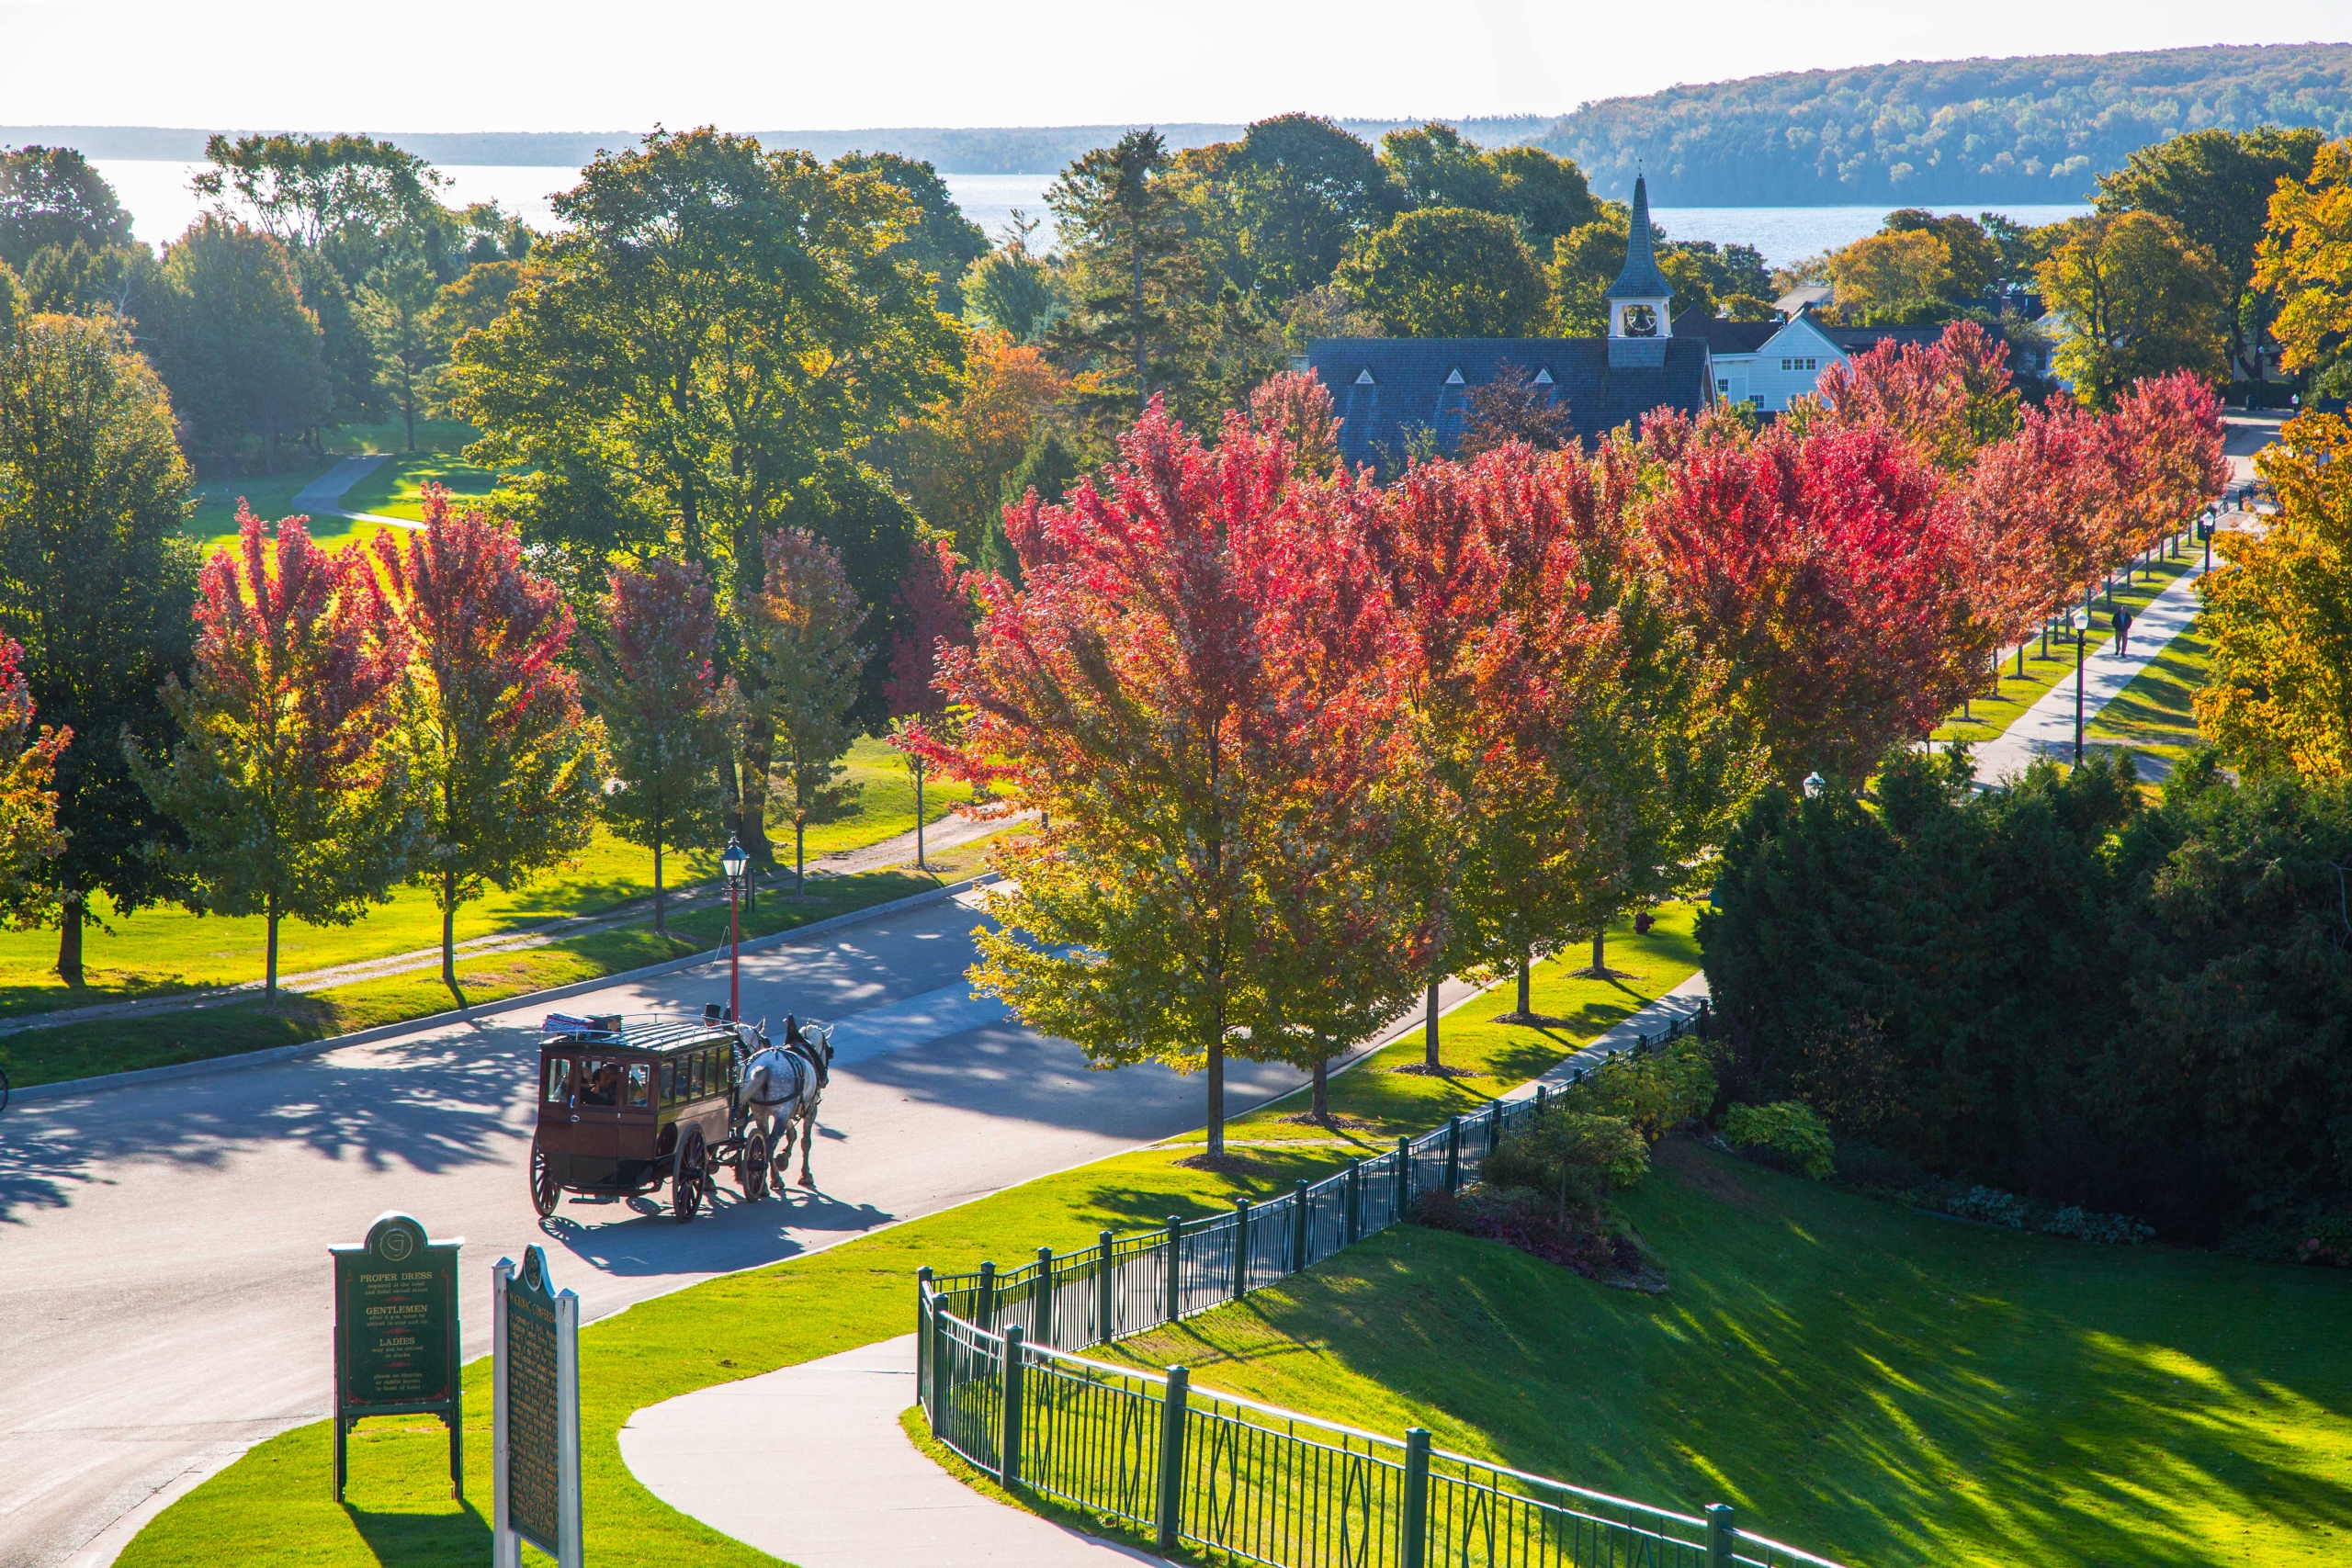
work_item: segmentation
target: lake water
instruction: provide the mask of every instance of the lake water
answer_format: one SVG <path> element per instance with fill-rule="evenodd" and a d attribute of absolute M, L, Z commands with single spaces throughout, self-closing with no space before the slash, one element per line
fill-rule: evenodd
<path fill-rule="evenodd" d="M 1657 208 L 1653 220 L 1671 238 L 1754 245 L 1769 264 L 1778 266 L 1875 232 L 1889 209 L 1881 205 L 1829 207 Z M 107 159 L 92 161 L 116 186 L 141 239 L 158 245 L 177 237 L 196 216 L 200 205 L 188 188 L 189 178 L 206 164 Z M 450 165 L 441 171 L 451 178 L 443 198 L 454 206 L 489 199 L 542 229 L 554 225 L 548 195 L 574 184 L 573 171 L 558 167 Z M 1052 228 L 1043 196 L 1054 174 L 1026 175 L 948 175 L 942 177 L 966 215 L 996 239 L 1017 209 L 1044 222 L 1032 240 L 1040 248 L 1051 244 Z M 2048 205 L 2006 209 L 2007 215 L 2019 223 L 2041 224 L 2089 211 L 2086 205 Z"/>

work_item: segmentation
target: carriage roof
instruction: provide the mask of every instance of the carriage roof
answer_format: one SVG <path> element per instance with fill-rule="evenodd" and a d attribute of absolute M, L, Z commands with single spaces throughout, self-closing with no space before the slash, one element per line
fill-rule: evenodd
<path fill-rule="evenodd" d="M 733 1024 L 680 1017 L 612 1015 L 590 1019 L 549 1020 L 540 1044 L 542 1051 L 561 1051 L 583 1047 L 613 1049 L 658 1055 L 672 1052 L 736 1043 L 737 1037 Z"/>

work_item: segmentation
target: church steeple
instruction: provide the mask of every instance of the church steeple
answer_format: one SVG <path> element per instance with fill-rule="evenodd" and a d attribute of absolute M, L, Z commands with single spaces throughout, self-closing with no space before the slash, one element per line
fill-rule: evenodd
<path fill-rule="evenodd" d="M 1670 334 L 1671 287 L 1656 264 L 1645 176 L 1637 173 L 1631 213 L 1626 263 L 1606 295 L 1610 304 L 1609 335 L 1611 339 L 1664 337 Z"/>

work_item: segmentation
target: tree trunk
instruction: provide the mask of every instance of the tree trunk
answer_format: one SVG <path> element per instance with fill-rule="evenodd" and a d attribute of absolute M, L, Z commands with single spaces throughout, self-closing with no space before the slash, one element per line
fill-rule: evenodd
<path fill-rule="evenodd" d="M 1311 1115 L 1318 1121 L 1328 1121 L 1329 1116 L 1328 1099 L 1328 1058 L 1318 1058 L 1312 1068 Z"/>
<path fill-rule="evenodd" d="M 775 719 L 763 701 L 756 704 L 748 725 L 740 764 L 741 796 L 739 829 L 741 844 L 755 862 L 773 863 L 773 852 L 765 832 L 768 776 L 774 752 Z"/>
<path fill-rule="evenodd" d="M 661 840 L 657 836 L 652 845 L 653 856 L 655 911 L 655 927 L 658 935 L 666 935 L 662 848 Z"/>
<path fill-rule="evenodd" d="M 1592 939 L 1591 958 L 1591 972 L 1595 977 L 1604 977 L 1606 974 L 1605 953 L 1605 928 L 1596 930 Z"/>
<path fill-rule="evenodd" d="M 1434 1068 L 1440 1066 L 1439 1025 L 1440 1018 L 1440 978 L 1432 976 L 1426 988 L 1424 1023 L 1425 1066 Z"/>
<path fill-rule="evenodd" d="M 915 803 L 917 853 L 916 866 L 919 871 L 928 870 L 925 861 L 923 768 L 917 766 L 913 771 Z"/>
<path fill-rule="evenodd" d="M 413 454 L 416 451 L 414 432 L 415 408 L 413 385 L 404 391 L 403 402 L 406 431 L 406 450 Z"/>
<path fill-rule="evenodd" d="M 795 828 L 796 842 L 796 896 L 805 891 L 805 824 L 796 818 Z"/>
<path fill-rule="evenodd" d="M 84 926 L 85 908 L 84 894 L 68 889 L 62 900 L 61 918 L 61 936 L 57 972 L 68 987 L 78 988 L 84 985 Z"/>
<path fill-rule="evenodd" d="M 276 897 L 272 894 L 266 904 L 266 940 L 265 989 L 265 1008 L 274 1008 L 277 999 L 281 915 L 277 906 Z"/>
<path fill-rule="evenodd" d="M 454 996 L 459 996 L 454 967 L 454 871 L 444 870 L 442 880 L 442 976 L 446 986 Z"/>
<path fill-rule="evenodd" d="M 1206 1077 L 1207 1156 L 1213 1159 L 1222 1156 L 1224 1150 L 1224 1054 L 1222 1039 L 1211 1041 L 1208 1048 Z"/>
<path fill-rule="evenodd" d="M 1532 1015 L 1532 954 L 1528 947 L 1523 946 L 1520 957 L 1518 971 L 1518 995 L 1517 1012 L 1523 1021 Z"/>

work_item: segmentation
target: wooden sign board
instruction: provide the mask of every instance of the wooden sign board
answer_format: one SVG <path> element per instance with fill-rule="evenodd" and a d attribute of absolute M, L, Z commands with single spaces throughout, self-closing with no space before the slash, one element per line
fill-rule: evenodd
<path fill-rule="evenodd" d="M 582 1559 L 577 1358 L 578 1299 L 571 1290 L 555 1292 L 541 1247 L 529 1247 L 520 1271 L 505 1258 L 493 1267 L 494 1568 L 520 1568 L 520 1542 L 526 1540 L 556 1559 L 560 1568 L 578 1568 Z"/>
<path fill-rule="evenodd" d="M 442 1418 L 448 1431 L 452 1498 L 462 1498 L 462 1435 L 458 1256 L 463 1239 L 431 1241 L 421 1224 L 404 1213 L 388 1212 L 373 1222 L 364 1244 L 331 1246 L 335 1275 L 334 1379 L 334 1486 L 337 1502 L 343 1501 L 347 1477 L 347 1440 L 351 1427 L 363 1416 L 429 1413 Z"/>

